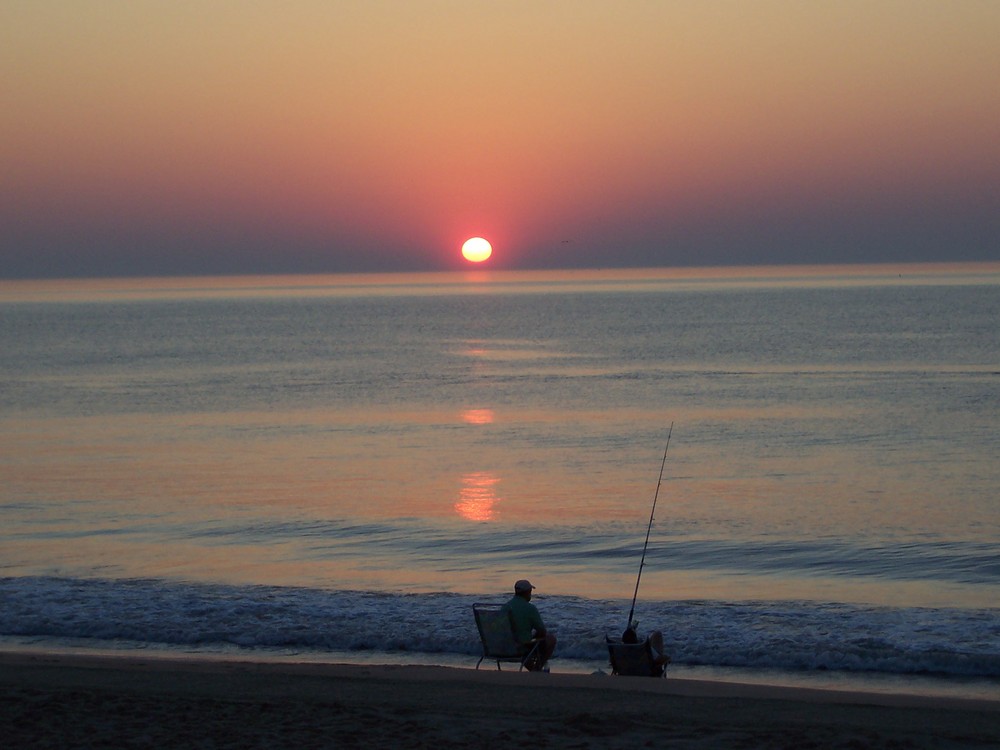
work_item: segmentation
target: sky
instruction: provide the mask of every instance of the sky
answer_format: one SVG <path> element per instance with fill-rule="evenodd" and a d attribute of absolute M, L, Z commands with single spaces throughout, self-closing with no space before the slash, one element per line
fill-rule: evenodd
<path fill-rule="evenodd" d="M 461 242 L 477 234 L 493 242 L 496 269 L 640 267 L 999 260 L 1000 244 L 1000 3 L 995 0 L 580 0 L 480 2 L 473 0 L 288 0 L 3 0 L 0 11 L 0 278 L 22 278 L 452 270 L 463 267 Z"/>

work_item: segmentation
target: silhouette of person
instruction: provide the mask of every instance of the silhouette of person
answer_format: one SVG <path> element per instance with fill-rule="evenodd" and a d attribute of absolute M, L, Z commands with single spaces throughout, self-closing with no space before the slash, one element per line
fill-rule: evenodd
<path fill-rule="evenodd" d="M 534 587 L 529 581 L 522 579 L 514 584 L 514 595 L 505 605 L 511 617 L 516 640 L 522 645 L 529 646 L 535 642 L 539 642 L 538 657 L 526 662 L 525 667 L 532 671 L 542 671 L 556 646 L 556 637 L 547 630 L 536 606 L 530 603 Z"/>
<path fill-rule="evenodd" d="M 654 630 L 647 636 L 646 641 L 649 645 L 654 664 L 657 666 L 659 672 L 662 672 L 670 661 L 670 657 L 665 654 L 662 631 Z M 637 623 L 630 623 L 623 633 L 621 639 L 623 644 L 636 644 L 640 643 L 637 633 Z"/>

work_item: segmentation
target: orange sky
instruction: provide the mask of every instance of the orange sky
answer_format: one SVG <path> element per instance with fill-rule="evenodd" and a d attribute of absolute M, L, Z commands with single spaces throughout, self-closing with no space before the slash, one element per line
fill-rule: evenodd
<path fill-rule="evenodd" d="M 0 98 L 0 276 L 109 275 L 447 269 L 461 264 L 460 243 L 473 234 L 492 240 L 495 268 L 998 259 L 1000 251 L 1000 3 L 983 0 L 684 2 L 248 2 L 9 0 L 0 7 Z"/>

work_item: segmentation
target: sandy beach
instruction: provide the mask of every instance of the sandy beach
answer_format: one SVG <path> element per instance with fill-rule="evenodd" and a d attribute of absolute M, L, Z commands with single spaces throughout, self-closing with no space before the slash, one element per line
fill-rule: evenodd
<path fill-rule="evenodd" d="M 267 663 L 11 652 L 0 655 L 0 734 L 9 748 L 375 747 L 435 748 L 450 747 L 508 747 L 526 743 L 538 748 L 733 747 L 776 748 L 828 747 L 875 748 L 994 747 L 1000 740 L 1000 702 L 798 689 L 678 679 L 660 680 L 572 674 L 536 674 L 436 667 Z"/>

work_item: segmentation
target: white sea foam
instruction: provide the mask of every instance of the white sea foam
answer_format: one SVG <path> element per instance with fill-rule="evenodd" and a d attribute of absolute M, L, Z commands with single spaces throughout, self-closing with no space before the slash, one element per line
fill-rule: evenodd
<path fill-rule="evenodd" d="M 277 648 L 359 652 L 473 655 L 481 651 L 471 612 L 471 603 L 484 597 L 450 594 L 395 594 L 254 586 L 243 587 L 146 580 L 92 580 L 24 577 L 0 579 L 0 635 L 194 647 Z M 679 665 L 765 669 L 1000 677 L 1000 610 L 977 611 L 853 606 L 800 602 L 641 602 L 641 629 L 661 629 L 674 662 Z M 546 596 L 543 612 L 560 641 L 558 655 L 563 659 L 591 662 L 605 658 L 605 635 L 618 636 L 629 602 Z"/>

